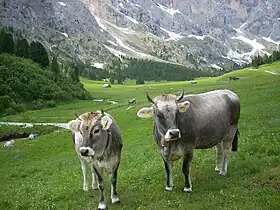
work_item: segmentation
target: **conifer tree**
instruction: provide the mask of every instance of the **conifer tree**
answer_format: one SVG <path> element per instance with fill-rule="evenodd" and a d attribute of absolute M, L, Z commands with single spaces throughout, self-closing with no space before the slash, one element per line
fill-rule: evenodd
<path fill-rule="evenodd" d="M 4 52 L 6 53 L 13 54 L 15 51 L 15 46 L 13 38 L 13 35 L 7 32 L 3 29 L 1 30 L 0 31 L 0 52 Z"/>
<path fill-rule="evenodd" d="M 54 56 L 51 63 L 50 67 L 51 71 L 52 71 L 57 75 L 61 74 L 60 73 L 60 69 L 59 65 L 57 61 L 57 57 L 55 56 Z"/>
<path fill-rule="evenodd" d="M 25 39 L 19 39 L 17 40 L 16 49 L 16 55 L 19 57 L 29 58 L 29 45 L 27 40 Z"/>
<path fill-rule="evenodd" d="M 35 62 L 39 63 L 42 67 L 47 67 L 49 64 L 49 60 L 47 52 L 43 45 L 40 42 L 34 41 L 30 43 L 30 50 L 29 54 L 31 59 Z"/>

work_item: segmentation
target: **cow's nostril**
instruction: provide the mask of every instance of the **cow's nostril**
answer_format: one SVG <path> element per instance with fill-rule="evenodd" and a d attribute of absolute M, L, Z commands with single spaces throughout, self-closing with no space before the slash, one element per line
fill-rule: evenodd
<path fill-rule="evenodd" d="M 171 136 L 175 138 L 179 137 L 179 131 L 171 131 L 169 132 Z"/>
<path fill-rule="evenodd" d="M 88 154 L 89 150 L 87 149 L 82 149 L 80 152 L 82 156 L 86 156 Z"/>

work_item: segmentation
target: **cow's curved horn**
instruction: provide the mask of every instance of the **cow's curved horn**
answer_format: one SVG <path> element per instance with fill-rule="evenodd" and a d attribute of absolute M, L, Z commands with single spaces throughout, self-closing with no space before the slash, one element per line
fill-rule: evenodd
<path fill-rule="evenodd" d="M 82 121 L 79 117 L 77 113 L 75 113 L 76 118 L 80 120 L 81 121 Z"/>
<path fill-rule="evenodd" d="M 104 115 L 104 111 L 101 107 L 101 113 L 103 117 Z"/>
<path fill-rule="evenodd" d="M 184 96 L 184 89 L 181 89 L 181 92 L 179 97 L 177 97 L 177 101 L 183 100 L 182 99 Z"/>
<path fill-rule="evenodd" d="M 146 96 L 148 100 L 149 101 L 154 104 L 155 104 L 155 103 L 151 97 L 150 96 L 147 90 L 146 92 Z"/>

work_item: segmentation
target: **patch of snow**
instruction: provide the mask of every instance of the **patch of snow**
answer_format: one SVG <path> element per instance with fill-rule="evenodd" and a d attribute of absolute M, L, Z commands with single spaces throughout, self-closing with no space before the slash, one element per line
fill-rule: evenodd
<path fill-rule="evenodd" d="M 125 9 L 123 3 L 121 1 L 118 5 L 123 8 Z"/>
<path fill-rule="evenodd" d="M 237 30 L 241 30 L 247 23 L 246 22 L 242 24 Z"/>
<path fill-rule="evenodd" d="M 226 57 L 222 56 L 223 57 L 227 59 L 231 60 L 240 65 L 251 61 L 251 59 L 249 55 L 247 54 L 249 53 L 239 54 L 238 52 L 234 51 L 231 49 L 230 49 Z"/>
<path fill-rule="evenodd" d="M 168 33 L 168 34 L 170 38 L 168 39 L 166 39 L 166 41 L 173 40 L 177 41 L 178 40 L 184 37 L 184 36 L 181 35 L 181 33 L 177 34 L 173 32 L 167 30 L 161 27 L 160 28 L 161 30 L 167 33 Z"/>
<path fill-rule="evenodd" d="M 107 30 L 106 26 L 102 23 L 100 18 L 94 15 L 93 15 L 97 23 L 101 29 L 106 30 Z M 92 14 L 93 14 L 93 13 L 92 12 Z"/>
<path fill-rule="evenodd" d="M 279 75 L 280 74 L 274 71 L 272 71 L 266 70 L 265 72 L 275 75 Z"/>
<path fill-rule="evenodd" d="M 144 57 L 149 56 L 147 54 L 139 52 L 133 49 L 128 46 L 119 38 L 113 35 L 112 36 L 116 39 L 117 43 L 118 44 L 122 47 L 141 56 L 142 57 Z"/>
<path fill-rule="evenodd" d="M 205 40 L 203 39 L 207 36 L 203 35 L 204 36 L 198 36 L 196 35 L 191 34 L 187 36 L 190 38 L 193 38 L 191 37 L 201 40 Z"/>
<path fill-rule="evenodd" d="M 107 21 L 105 21 L 107 24 L 117 29 L 121 32 L 127 34 L 135 34 L 135 31 L 132 30 L 128 28 L 119 27 L 114 24 Z"/>
<path fill-rule="evenodd" d="M 126 2 L 133 6 L 139 7 L 140 9 L 141 6 L 137 4 L 131 2 L 127 0 L 125 0 Z"/>
<path fill-rule="evenodd" d="M 168 13 L 172 16 L 177 13 L 181 13 L 180 12 L 177 8 L 177 10 L 172 9 L 174 8 L 169 8 L 162 5 L 158 3 L 155 4 L 162 10 Z"/>
<path fill-rule="evenodd" d="M 96 68 L 103 69 L 104 65 L 103 63 L 95 63 L 92 65 Z"/>
<path fill-rule="evenodd" d="M 110 40 L 106 41 L 115 46 L 118 46 L 116 43 Z"/>
<path fill-rule="evenodd" d="M 249 45 L 251 45 L 253 49 L 251 52 L 243 53 L 244 54 L 239 54 L 239 56 L 244 57 L 247 61 L 251 61 L 251 57 L 255 55 L 256 52 L 261 52 L 265 54 L 270 55 L 269 53 L 263 50 L 264 49 L 265 49 L 264 45 L 261 44 L 256 41 L 256 39 L 252 40 L 249 39 L 243 36 L 240 35 L 236 37 L 232 37 L 232 39 L 237 39 L 242 41 L 248 44 Z"/>
<path fill-rule="evenodd" d="M 236 37 L 232 37 L 232 39 L 237 39 L 242 41 L 252 46 L 254 48 L 252 49 L 260 50 L 260 51 L 264 49 L 265 49 L 264 45 L 261 44 L 256 41 L 256 39 L 252 40 L 249 39 L 241 35 L 240 35 Z"/>
<path fill-rule="evenodd" d="M 62 6 L 66 6 L 66 3 L 62 2 L 57 2 Z"/>
<path fill-rule="evenodd" d="M 68 38 L 69 37 L 67 33 L 65 33 L 61 32 L 61 34 Z"/>
<path fill-rule="evenodd" d="M 138 24 L 138 21 L 133 18 L 126 15 L 125 16 L 125 17 L 135 24 Z"/>
<path fill-rule="evenodd" d="M 280 45 L 280 41 L 277 42 L 273 40 L 269 37 L 262 37 L 262 39 L 266 40 L 268 42 L 275 43 L 273 44 Z"/>
<path fill-rule="evenodd" d="M 239 29 L 233 28 L 236 32 L 241 33 L 242 33 L 244 32 Z"/>
<path fill-rule="evenodd" d="M 211 64 L 210 66 L 216 69 L 220 69 L 218 70 L 223 69 L 221 67 L 215 64 Z"/>
<path fill-rule="evenodd" d="M 118 57 L 121 56 L 128 56 L 126 54 L 120 51 L 114 49 L 106 45 L 103 45 L 104 47 L 108 49 L 111 53 Z"/>

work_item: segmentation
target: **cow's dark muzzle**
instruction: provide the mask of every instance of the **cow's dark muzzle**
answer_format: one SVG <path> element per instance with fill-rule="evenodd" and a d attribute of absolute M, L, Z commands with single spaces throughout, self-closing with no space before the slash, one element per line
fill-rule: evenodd
<path fill-rule="evenodd" d="M 169 132 L 172 139 L 175 138 L 179 138 L 180 131 L 178 130 L 173 130 Z"/>
<path fill-rule="evenodd" d="M 82 156 L 88 156 L 89 150 L 86 148 L 82 148 L 81 150 L 80 148 L 80 152 Z"/>

